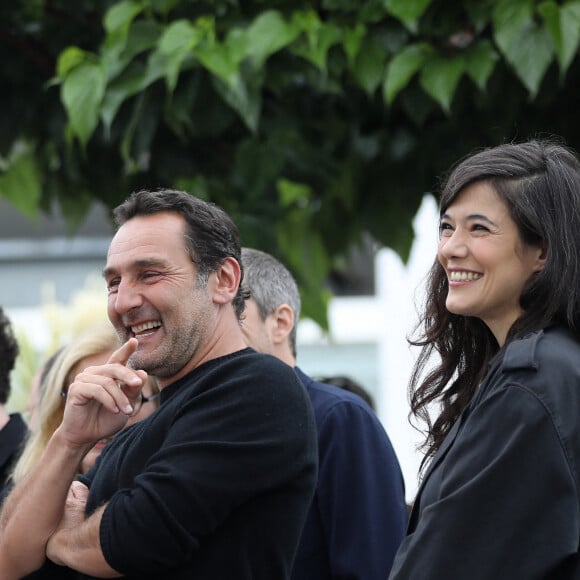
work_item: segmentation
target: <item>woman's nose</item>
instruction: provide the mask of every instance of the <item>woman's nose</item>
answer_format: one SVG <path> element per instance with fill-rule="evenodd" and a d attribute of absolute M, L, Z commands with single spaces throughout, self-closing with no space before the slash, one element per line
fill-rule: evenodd
<path fill-rule="evenodd" d="M 468 252 L 468 240 L 465 232 L 456 228 L 450 235 L 443 236 L 440 241 L 439 248 L 439 254 L 448 259 L 456 257 L 465 257 Z"/>

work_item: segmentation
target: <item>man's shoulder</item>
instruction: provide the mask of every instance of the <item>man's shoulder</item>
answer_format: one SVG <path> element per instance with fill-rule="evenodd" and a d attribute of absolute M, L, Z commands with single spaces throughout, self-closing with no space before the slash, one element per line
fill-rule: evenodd
<path fill-rule="evenodd" d="M 199 367 L 190 376 L 192 381 L 201 383 L 207 386 L 216 387 L 221 384 L 223 386 L 234 386 L 243 383 L 247 389 L 254 387 L 259 390 L 267 387 L 276 388 L 279 393 L 285 386 L 303 393 L 305 389 L 291 367 L 272 355 L 260 353 L 249 347 L 206 363 L 203 367 Z"/>
<path fill-rule="evenodd" d="M 272 355 L 258 352 L 249 347 L 238 352 L 233 362 L 237 367 L 253 373 L 273 375 L 279 378 L 285 377 L 292 382 L 299 381 L 292 367 L 278 358 Z"/>
<path fill-rule="evenodd" d="M 353 410 L 360 413 L 374 417 L 374 412 L 362 398 L 355 394 L 330 384 L 320 382 L 307 375 L 300 369 L 296 367 L 296 373 L 304 385 L 317 415 L 327 413 L 335 409 L 341 408 L 347 410 Z"/>
<path fill-rule="evenodd" d="M 291 367 L 277 358 L 271 355 L 257 352 L 249 346 L 222 356 L 212 359 L 197 367 L 188 375 L 193 378 L 224 369 L 245 369 L 254 370 L 257 372 L 272 371 L 276 371 L 293 376 L 294 374 Z"/>

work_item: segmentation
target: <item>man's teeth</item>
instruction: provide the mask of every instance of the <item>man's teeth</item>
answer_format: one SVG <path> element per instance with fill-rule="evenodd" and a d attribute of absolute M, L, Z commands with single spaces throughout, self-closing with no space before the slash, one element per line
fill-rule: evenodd
<path fill-rule="evenodd" d="M 482 274 L 478 273 L 470 272 L 459 272 L 455 271 L 450 273 L 449 277 L 451 281 L 470 281 L 478 279 L 482 277 Z"/>
<path fill-rule="evenodd" d="M 134 326 L 131 327 L 131 331 L 136 334 L 144 331 L 160 327 L 161 326 L 160 322 L 156 321 L 150 321 L 152 322 L 147 322 L 140 325 Z"/>

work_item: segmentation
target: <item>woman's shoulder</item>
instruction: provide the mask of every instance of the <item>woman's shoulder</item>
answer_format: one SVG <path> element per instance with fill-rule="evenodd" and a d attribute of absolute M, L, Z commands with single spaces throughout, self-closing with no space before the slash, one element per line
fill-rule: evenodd
<path fill-rule="evenodd" d="M 507 347 L 499 369 L 501 379 L 495 383 L 498 388 L 518 389 L 527 392 L 541 402 L 552 415 L 567 415 L 570 409 L 574 409 L 574 416 L 580 408 L 580 339 L 569 330 L 555 326 L 532 333 L 520 339 L 512 341 Z"/>
<path fill-rule="evenodd" d="M 568 371 L 573 369 L 580 370 L 580 338 L 567 329 L 557 326 L 553 326 L 529 334 L 521 338 L 513 340 L 506 346 L 501 365 L 504 372 L 520 370 L 529 370 L 538 373 Z"/>

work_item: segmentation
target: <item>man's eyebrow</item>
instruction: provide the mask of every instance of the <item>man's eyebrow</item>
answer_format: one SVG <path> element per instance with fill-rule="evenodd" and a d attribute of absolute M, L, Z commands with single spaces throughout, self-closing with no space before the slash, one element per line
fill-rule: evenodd
<path fill-rule="evenodd" d="M 110 267 L 105 267 L 102 271 L 102 277 L 106 279 L 107 278 L 115 274 L 116 270 Z"/>
<path fill-rule="evenodd" d="M 159 258 L 143 258 L 135 261 L 131 263 L 129 268 L 133 270 L 137 270 L 149 267 L 166 267 L 167 263 L 165 259 Z M 110 267 L 105 267 L 102 272 L 102 276 L 105 278 L 113 276 L 118 272 L 116 268 Z"/>

